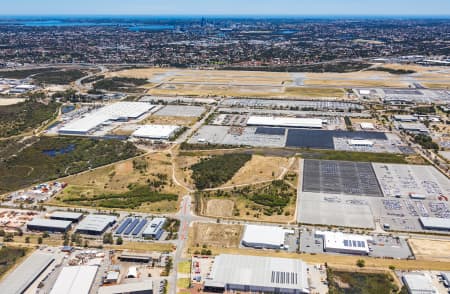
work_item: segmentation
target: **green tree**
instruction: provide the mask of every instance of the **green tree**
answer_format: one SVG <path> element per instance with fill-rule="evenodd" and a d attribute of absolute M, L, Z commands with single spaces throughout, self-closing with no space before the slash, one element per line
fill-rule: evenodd
<path fill-rule="evenodd" d="M 123 239 L 119 236 L 116 240 L 116 245 L 122 245 L 123 243 Z"/>
<path fill-rule="evenodd" d="M 363 268 L 365 265 L 365 260 L 361 259 L 358 259 L 356 263 L 357 266 L 361 268 Z"/>
<path fill-rule="evenodd" d="M 37 240 L 38 242 L 38 244 L 42 244 L 43 243 L 43 239 L 41 236 L 37 238 L 39 239 Z"/>

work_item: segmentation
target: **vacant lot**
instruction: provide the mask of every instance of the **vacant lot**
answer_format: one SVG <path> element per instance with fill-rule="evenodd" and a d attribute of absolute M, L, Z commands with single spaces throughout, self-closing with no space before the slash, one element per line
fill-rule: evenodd
<path fill-rule="evenodd" d="M 229 248 L 238 247 L 240 242 L 241 236 L 243 232 L 243 226 L 239 225 L 229 225 L 209 223 L 196 223 L 190 228 L 189 237 L 189 241 L 191 244 L 191 246 L 198 247 L 205 245 L 218 247 Z"/>
<path fill-rule="evenodd" d="M 393 282 L 393 278 L 387 274 L 379 273 L 366 273 L 350 271 L 352 272 L 333 270 L 329 268 L 327 272 L 329 287 L 329 294 L 336 294 L 345 293 L 354 294 L 364 293 L 371 294 L 389 294 L 399 289 Z"/>
<path fill-rule="evenodd" d="M 178 196 L 182 193 L 182 189 L 174 184 L 171 178 L 171 162 L 169 157 L 163 153 L 154 153 L 137 159 L 133 159 L 110 166 L 97 169 L 90 172 L 72 176 L 65 179 L 69 186 L 59 194 L 53 201 L 56 204 L 83 206 L 96 205 L 102 207 L 111 207 L 132 208 L 148 212 L 172 212 L 176 211 L 178 205 L 174 195 Z M 145 194 L 136 193 L 136 188 L 141 189 L 147 187 Z M 125 199 L 130 199 L 129 204 Z"/>
<path fill-rule="evenodd" d="M 59 106 L 57 103 L 51 103 L 47 105 L 38 102 L 30 101 L 25 101 L 16 104 L 4 106 L 0 106 L 0 137 L 7 137 L 20 134 L 27 131 L 31 131 L 40 126 L 44 122 L 51 119 L 55 114 Z"/>
<path fill-rule="evenodd" d="M 64 85 L 69 84 L 87 75 L 85 71 L 74 69 L 70 69 L 66 70 L 56 70 L 39 73 L 33 76 L 33 79 L 40 84 L 51 84 Z"/>
<path fill-rule="evenodd" d="M 301 157 L 305 159 L 311 159 L 334 160 L 354 161 L 359 162 L 370 162 L 393 163 L 408 163 L 407 159 L 408 158 L 401 154 L 383 153 L 355 152 L 327 150 L 304 150 L 299 152 Z"/>
<path fill-rule="evenodd" d="M 210 216 L 221 217 L 231 217 L 233 216 L 234 206 L 234 201 L 226 199 L 211 199 L 207 201 L 206 206 L 206 215 Z"/>
<path fill-rule="evenodd" d="M 10 191 L 16 190 L 34 184 L 44 182 L 66 176 L 132 157 L 141 154 L 133 144 L 114 140 L 95 140 L 84 138 L 41 137 L 37 142 L 31 143 L 27 146 L 22 146 L 23 149 L 17 150 L 11 154 L 5 154 L 6 158 L 0 162 L 0 194 Z"/>
<path fill-rule="evenodd" d="M 158 116 L 152 115 L 139 122 L 139 123 L 144 125 L 147 124 L 155 124 L 168 125 L 189 126 L 193 125 L 197 120 L 197 118 L 193 117 L 170 116 Z"/>
<path fill-rule="evenodd" d="M 23 98 L 0 98 L 0 106 L 8 106 L 20 103 L 25 102 L 25 99 Z"/>
<path fill-rule="evenodd" d="M 413 252 L 417 259 L 435 260 L 437 261 L 441 260 L 450 261 L 450 241 L 438 240 L 414 239 L 409 239 L 408 241 Z"/>

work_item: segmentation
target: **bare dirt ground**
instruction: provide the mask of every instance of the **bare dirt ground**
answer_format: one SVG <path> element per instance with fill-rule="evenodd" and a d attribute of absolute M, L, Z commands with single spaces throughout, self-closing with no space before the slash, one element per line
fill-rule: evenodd
<path fill-rule="evenodd" d="M 226 199 L 212 199 L 207 201 L 206 208 L 206 216 L 223 217 L 232 217 L 233 213 L 234 205 L 234 201 Z"/>
<path fill-rule="evenodd" d="M 409 243 L 411 248 L 417 259 L 424 260 L 450 261 L 450 241 L 438 240 L 413 239 L 412 239 L 409 239 Z"/>
<path fill-rule="evenodd" d="M 7 106 L 17 104 L 25 101 L 25 99 L 19 98 L 0 98 L 0 106 Z"/>
<path fill-rule="evenodd" d="M 241 236 L 243 232 L 243 226 L 239 225 L 229 225 L 209 223 L 196 223 L 190 228 L 189 235 L 189 243 L 193 246 L 204 246 L 202 245 L 214 246 L 224 248 L 234 248 L 238 247 L 240 242 Z"/>
<path fill-rule="evenodd" d="M 246 163 L 234 176 L 232 179 L 220 187 L 226 187 L 234 185 L 251 184 L 256 182 L 267 181 L 273 180 L 278 178 L 281 173 L 288 167 L 289 163 L 289 159 L 284 157 L 273 157 L 257 155 L 253 155 L 251 160 Z"/>
<path fill-rule="evenodd" d="M 139 122 L 139 124 L 145 125 L 146 124 L 155 124 L 168 125 L 189 126 L 193 125 L 197 120 L 197 118 L 188 117 L 168 116 L 159 116 L 153 115 Z"/>

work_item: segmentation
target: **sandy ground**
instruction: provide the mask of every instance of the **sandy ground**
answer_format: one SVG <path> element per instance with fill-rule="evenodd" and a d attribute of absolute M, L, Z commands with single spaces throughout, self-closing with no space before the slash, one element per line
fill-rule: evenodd
<path fill-rule="evenodd" d="M 194 124 L 197 120 L 197 118 L 190 117 L 168 116 L 151 116 L 141 121 L 140 124 L 154 124 L 169 125 L 190 126 Z"/>
<path fill-rule="evenodd" d="M 411 248 L 417 259 L 424 260 L 450 261 L 450 241 L 438 240 L 413 239 L 412 239 L 409 239 L 409 243 Z"/>
<path fill-rule="evenodd" d="M 247 184 L 251 184 L 257 182 L 273 180 L 275 179 L 282 173 L 283 169 L 288 167 L 289 159 L 284 157 L 272 157 L 257 155 L 253 155 L 251 160 L 246 163 L 234 176 L 232 179 L 220 187 L 226 187 L 234 185 Z"/>
<path fill-rule="evenodd" d="M 25 99 L 19 98 L 0 98 L 0 106 L 5 106 L 17 104 L 25 101 Z"/>
<path fill-rule="evenodd" d="M 234 201 L 226 199 L 212 199 L 207 201 L 206 208 L 206 216 L 223 217 L 232 217 L 233 213 L 234 205 Z"/>
<path fill-rule="evenodd" d="M 241 236 L 243 232 L 243 226 L 239 225 L 229 225 L 209 223 L 196 223 L 190 228 L 189 235 L 189 241 L 192 246 L 201 246 L 205 245 L 222 247 L 223 248 L 238 247 L 240 242 Z"/>

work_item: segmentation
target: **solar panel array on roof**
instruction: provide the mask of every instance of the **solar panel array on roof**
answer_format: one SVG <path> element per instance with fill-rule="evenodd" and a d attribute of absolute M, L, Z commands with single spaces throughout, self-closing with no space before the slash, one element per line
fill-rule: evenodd
<path fill-rule="evenodd" d="M 344 244 L 344 246 L 348 247 L 352 247 L 365 248 L 365 242 L 363 241 L 347 240 L 343 240 Z"/>
<path fill-rule="evenodd" d="M 303 191 L 308 192 L 355 195 L 383 197 L 371 163 L 324 160 L 304 160 Z"/>
<path fill-rule="evenodd" d="M 282 136 L 285 134 L 286 130 L 285 128 L 280 128 L 262 127 L 258 127 L 255 132 L 255 134 L 270 135 L 278 135 Z"/>
<path fill-rule="evenodd" d="M 334 130 L 316 130 L 294 129 L 289 129 L 287 135 L 286 147 L 308 148 L 327 149 L 334 149 L 334 145 L 333 138 L 359 139 L 370 140 L 387 140 L 386 134 L 381 132 L 371 132 L 357 131 L 353 132 Z"/>
<path fill-rule="evenodd" d="M 280 284 L 288 284 L 297 285 L 298 283 L 298 273 L 292 272 L 288 272 L 272 271 L 271 276 L 271 283 Z"/>
<path fill-rule="evenodd" d="M 146 219 L 142 219 L 140 222 L 133 231 L 132 234 L 133 236 L 137 236 L 142 230 L 147 223 L 147 220 Z"/>
<path fill-rule="evenodd" d="M 124 231 L 132 221 L 132 219 L 131 218 L 127 218 L 126 220 L 122 222 L 122 223 L 116 231 L 115 233 L 119 235 L 123 233 Z"/>
<path fill-rule="evenodd" d="M 131 223 L 127 228 L 124 233 L 125 235 L 129 235 L 138 224 L 139 223 L 139 219 L 134 219 Z"/>
<path fill-rule="evenodd" d="M 140 218 L 133 218 L 131 217 L 124 220 L 114 234 L 119 235 L 127 235 L 138 236 L 148 222 L 146 219 Z"/>

